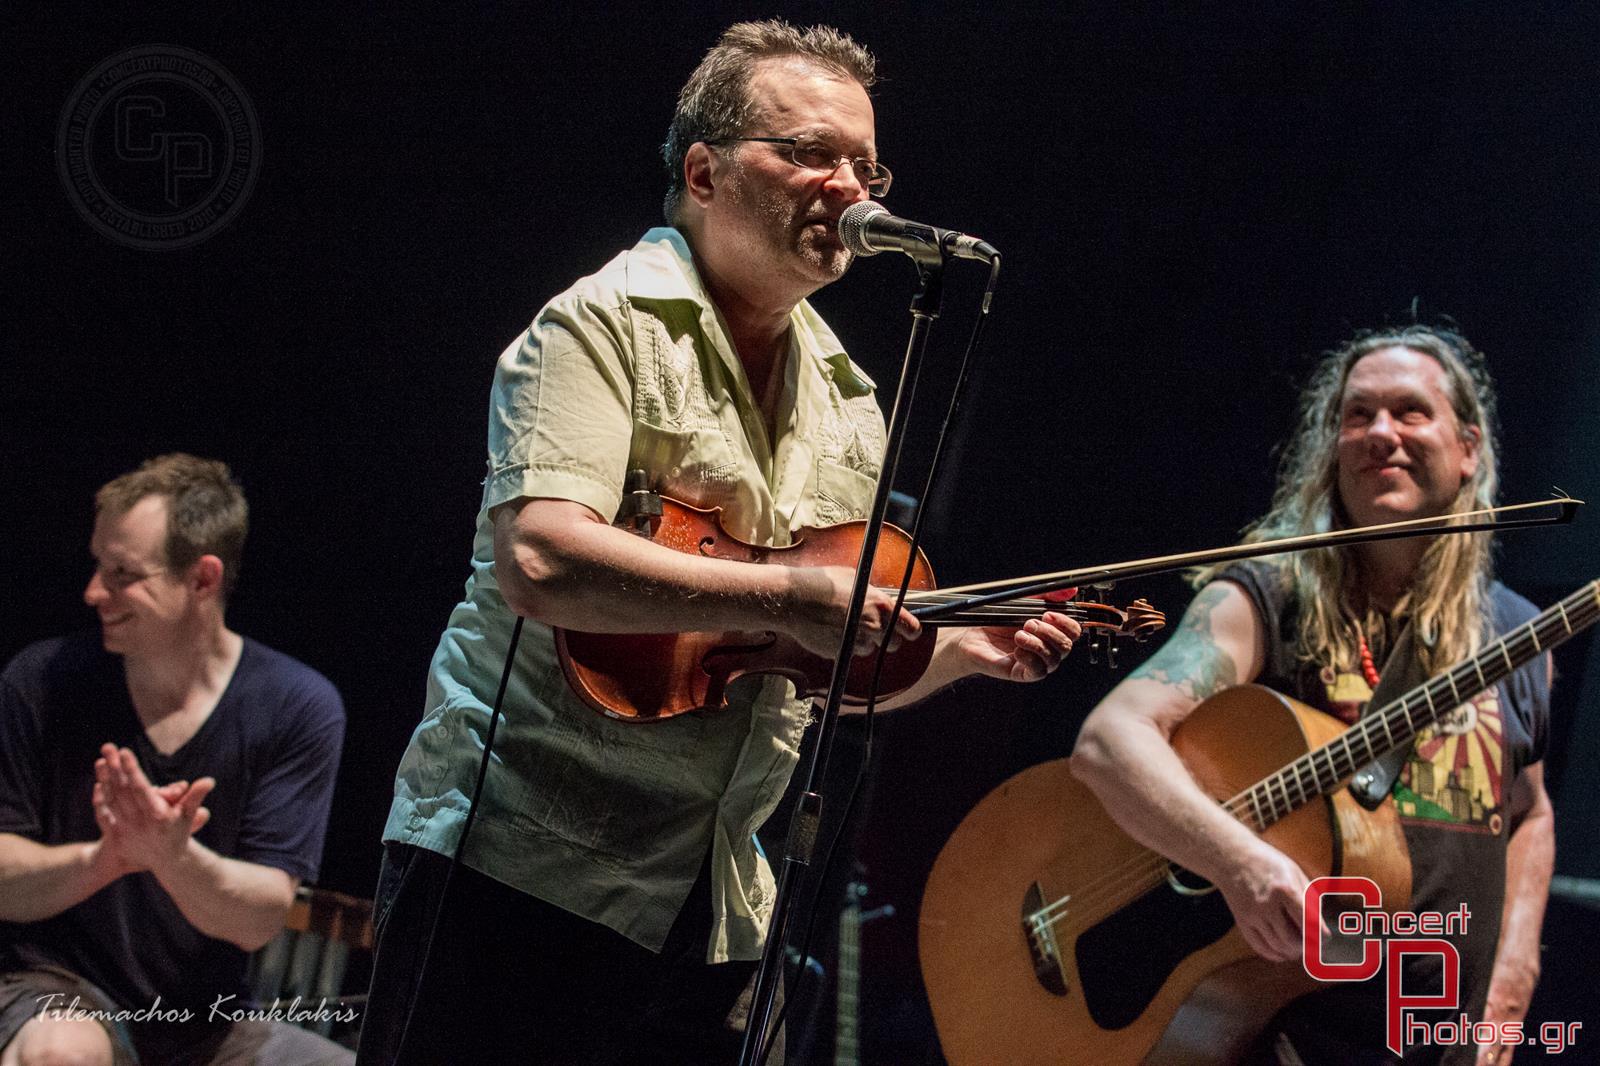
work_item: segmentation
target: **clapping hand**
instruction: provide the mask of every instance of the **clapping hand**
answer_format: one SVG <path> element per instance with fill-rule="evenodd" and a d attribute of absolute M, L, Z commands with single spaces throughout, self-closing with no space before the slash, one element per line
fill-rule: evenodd
<path fill-rule="evenodd" d="M 102 845 L 111 852 L 124 872 L 151 870 L 176 857 L 186 846 L 189 838 L 209 821 L 210 811 L 201 804 L 216 785 L 210 776 L 194 782 L 177 781 L 158 787 L 150 783 L 131 750 L 105 743 L 95 764 L 95 782 L 92 799 L 96 820 L 102 835 Z"/>

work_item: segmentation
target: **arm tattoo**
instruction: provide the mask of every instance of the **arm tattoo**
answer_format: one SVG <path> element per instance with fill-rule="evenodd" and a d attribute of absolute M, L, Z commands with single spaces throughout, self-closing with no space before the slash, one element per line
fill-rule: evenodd
<path fill-rule="evenodd" d="M 1214 584 L 1201 590 L 1186 612 L 1179 629 L 1162 649 L 1133 671 L 1128 677 L 1141 677 L 1176 687 L 1191 699 L 1202 700 L 1238 682 L 1239 670 L 1233 658 L 1216 644 L 1212 634 L 1211 614 L 1226 594 L 1226 589 Z"/>

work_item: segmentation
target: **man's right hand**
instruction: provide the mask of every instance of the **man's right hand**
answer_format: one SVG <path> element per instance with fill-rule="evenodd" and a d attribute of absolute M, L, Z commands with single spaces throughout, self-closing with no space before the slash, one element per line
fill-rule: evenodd
<path fill-rule="evenodd" d="M 186 841 L 209 821 L 210 811 L 201 804 L 214 787 L 214 781 L 206 777 L 197 782 L 175 781 L 159 787 L 151 785 L 144 777 L 131 751 L 105 744 L 95 766 L 97 779 L 92 791 L 92 805 L 101 834 L 97 858 L 107 862 L 119 875 L 148 870 L 157 856 L 150 844 L 154 824 L 162 823 L 170 828 L 160 836 L 173 836 L 180 833 Z"/>
<path fill-rule="evenodd" d="M 844 566 L 793 568 L 804 608 L 794 614 L 786 629 L 804 648 L 821 657 L 831 659 L 837 654 L 855 580 L 855 570 Z M 903 607 L 896 618 L 893 613 L 895 596 L 888 590 L 874 586 L 868 589 L 852 650 L 854 656 L 870 655 L 878 648 L 893 617 L 893 631 L 889 637 L 889 650 L 894 651 L 902 642 L 916 639 L 921 631 L 921 623 Z"/>
<path fill-rule="evenodd" d="M 1309 883 L 1305 874 L 1294 860 L 1264 841 L 1259 841 L 1248 852 L 1227 862 L 1228 875 L 1217 882 L 1247 943 L 1261 957 L 1274 962 L 1300 959 L 1302 954 L 1303 909 L 1304 893 Z"/>

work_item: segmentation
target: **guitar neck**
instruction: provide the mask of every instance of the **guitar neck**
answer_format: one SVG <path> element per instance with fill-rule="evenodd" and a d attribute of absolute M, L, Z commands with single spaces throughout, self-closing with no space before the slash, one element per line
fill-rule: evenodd
<path fill-rule="evenodd" d="M 1419 731 L 1514 672 L 1518 668 L 1600 620 L 1600 581 L 1592 581 L 1528 622 L 1496 639 L 1472 658 L 1405 694 L 1357 723 L 1334 740 L 1300 757 L 1229 801 L 1227 805 L 1238 817 L 1263 830 L 1312 800 L 1335 792 L 1362 766 L 1411 743 Z"/>

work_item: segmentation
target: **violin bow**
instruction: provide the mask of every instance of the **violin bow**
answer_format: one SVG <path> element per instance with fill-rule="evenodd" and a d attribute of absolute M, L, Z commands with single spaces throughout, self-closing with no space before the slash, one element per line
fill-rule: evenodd
<path fill-rule="evenodd" d="M 1102 584 L 1192 567 L 1303 550 L 1439 534 L 1461 534 L 1571 523 L 1582 501 L 1564 495 L 1549 500 L 1483 509 L 1452 515 L 1407 520 L 1124 562 L 940 589 L 941 603 L 913 608 L 912 614 L 925 621 L 1022 597 L 1037 596 L 1069 586 Z M 1497 520 L 1497 516 L 1553 506 L 1559 508 L 1557 515 Z"/>

